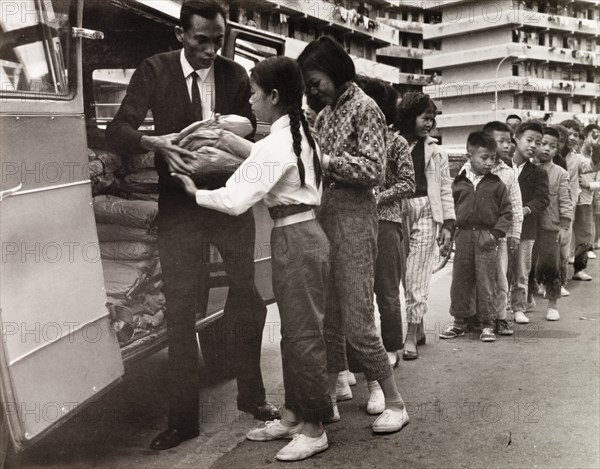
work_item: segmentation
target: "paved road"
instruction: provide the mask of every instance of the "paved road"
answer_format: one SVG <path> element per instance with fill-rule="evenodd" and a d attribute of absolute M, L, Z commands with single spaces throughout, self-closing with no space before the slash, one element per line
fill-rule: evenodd
<path fill-rule="evenodd" d="M 364 413 L 368 394 L 364 377 L 359 374 L 353 400 L 340 403 L 341 422 L 327 426 L 331 449 L 304 462 L 288 463 L 286 467 L 352 468 L 427 467 L 540 467 L 600 467 L 599 446 L 599 351 L 600 301 L 598 261 L 591 261 L 589 271 L 595 277 L 591 283 L 570 283 L 571 296 L 560 301 L 561 321 L 554 323 L 544 321 L 544 300 L 538 297 L 538 307 L 529 315 L 533 322 L 519 327 L 514 337 L 484 344 L 474 335 L 450 341 L 439 341 L 438 332 L 451 320 L 448 314 L 450 273 L 449 266 L 434 277 L 429 304 L 430 312 L 426 321 L 427 345 L 419 349 L 420 358 L 412 362 L 402 362 L 395 374 L 410 414 L 410 424 L 399 433 L 386 436 L 374 436 L 369 428 L 373 418 Z M 152 437 L 163 428 L 166 409 L 160 398 L 163 389 L 166 352 L 161 352 L 128 370 L 124 382 L 86 412 L 67 423 L 11 463 L 15 467 L 74 468 L 88 467 L 113 468 L 259 468 L 284 466 L 273 458 L 283 442 L 255 443 L 244 440 L 244 433 L 256 423 L 252 418 L 235 410 L 235 382 L 210 382 L 203 369 L 204 386 L 200 397 L 202 405 L 202 435 L 170 451 L 155 452 L 146 448 Z M 276 308 L 270 306 L 265 338 L 263 366 L 270 401 L 283 403 L 283 391 L 279 354 L 278 318 Z"/>

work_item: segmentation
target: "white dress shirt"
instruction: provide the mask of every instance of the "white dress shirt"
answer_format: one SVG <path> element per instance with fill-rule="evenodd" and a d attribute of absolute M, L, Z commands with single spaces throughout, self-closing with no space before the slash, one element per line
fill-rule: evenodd
<path fill-rule="evenodd" d="M 289 116 L 285 115 L 272 124 L 270 135 L 254 144 L 250 155 L 227 181 L 226 186 L 215 190 L 197 190 L 196 201 L 198 205 L 236 216 L 245 212 L 262 199 L 267 207 L 282 205 L 304 204 L 316 206 L 320 205 L 322 190 L 322 185 L 317 188 L 313 160 L 313 152 L 302 130 L 301 158 L 305 169 L 305 186 L 301 187 L 297 163 L 297 157 L 294 151 Z M 319 161 L 321 156 L 318 146 Z"/>
<path fill-rule="evenodd" d="M 203 119 L 207 119 L 213 117 L 214 113 L 215 91 L 214 64 L 207 68 L 194 70 L 185 56 L 183 48 L 180 55 L 180 60 L 186 82 L 189 97 L 191 102 L 192 96 L 192 83 L 193 79 L 191 75 L 194 71 L 198 74 L 199 78 L 196 80 L 198 84 L 202 103 L 202 113 Z"/>

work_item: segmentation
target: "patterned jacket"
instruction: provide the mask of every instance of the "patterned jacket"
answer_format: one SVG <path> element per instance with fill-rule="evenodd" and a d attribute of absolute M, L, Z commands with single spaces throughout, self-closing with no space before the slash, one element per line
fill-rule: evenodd
<path fill-rule="evenodd" d="M 378 211 L 379 219 L 398 223 L 402 223 L 402 200 L 408 196 L 413 194 L 415 189 L 415 179 L 412 159 L 409 151 L 408 142 L 398 133 L 388 128 L 386 137 L 387 153 L 385 168 L 385 181 L 379 186 L 375 190 L 376 199 L 378 204 Z"/>
<path fill-rule="evenodd" d="M 384 177 L 384 165 L 386 152 L 385 137 L 387 127 L 384 116 L 375 102 L 362 91 L 355 83 L 351 83 L 349 87 L 339 98 L 334 106 L 328 105 L 318 115 L 315 122 L 315 129 L 319 137 L 319 143 L 323 154 L 329 155 L 330 162 L 325 174 L 325 185 L 336 182 L 368 188 L 376 186 L 381 183 Z"/>

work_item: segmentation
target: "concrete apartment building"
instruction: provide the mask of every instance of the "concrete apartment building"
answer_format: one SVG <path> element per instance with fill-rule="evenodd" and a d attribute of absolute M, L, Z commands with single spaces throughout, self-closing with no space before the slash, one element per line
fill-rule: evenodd
<path fill-rule="evenodd" d="M 398 68 L 400 82 L 395 88 L 402 93 L 409 91 L 421 91 L 423 86 L 442 83 L 441 70 L 429 70 L 425 73 L 423 67 L 423 57 L 439 54 L 441 47 L 441 41 L 436 39 L 432 40 L 424 40 L 422 31 L 430 25 L 441 22 L 441 16 L 440 12 L 424 10 L 422 2 L 400 1 L 390 1 L 388 6 L 384 9 L 384 17 L 377 20 L 397 29 L 400 35 L 400 44 L 384 47 L 377 50 L 377 61 Z"/>
<path fill-rule="evenodd" d="M 229 0 L 231 20 L 284 36 L 286 40 L 286 55 L 296 58 L 309 42 L 323 35 L 331 35 L 339 41 L 353 57 L 358 73 L 380 78 L 397 86 L 408 81 L 409 74 L 401 72 L 397 66 L 378 62 L 378 50 L 391 46 L 401 46 L 401 29 L 387 23 L 386 12 L 398 2 L 382 0 L 359 1 L 295 0 Z M 421 80 L 420 87 L 427 82 Z"/>
<path fill-rule="evenodd" d="M 443 83 L 426 86 L 423 90 L 442 103 L 442 114 L 438 119 L 438 126 L 442 134 L 444 146 L 464 150 L 467 134 L 492 119 L 504 121 L 509 114 L 519 114 L 523 119 L 536 118 L 553 124 L 574 116 L 584 124 L 598 122 L 600 110 L 600 13 L 598 0 L 566 0 L 554 1 L 532 0 L 437 0 L 424 2 L 425 10 L 437 12 L 441 17 L 441 22 L 427 26 L 423 32 L 424 41 L 441 41 L 441 53 L 423 57 L 424 71 L 440 70 L 443 74 Z"/>

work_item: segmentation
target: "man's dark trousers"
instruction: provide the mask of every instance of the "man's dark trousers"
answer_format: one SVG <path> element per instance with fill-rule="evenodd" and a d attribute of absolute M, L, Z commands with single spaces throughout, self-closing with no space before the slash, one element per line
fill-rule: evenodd
<path fill-rule="evenodd" d="M 230 283 L 229 291 L 224 312 L 224 329 L 227 341 L 233 344 L 238 390 L 238 407 L 245 408 L 254 406 L 266 400 L 260 366 L 260 356 L 266 313 L 266 308 L 254 284 L 255 225 L 252 210 L 235 218 L 212 210 L 197 207 L 189 213 L 163 215 L 159 216 L 159 248 L 167 307 L 167 323 L 169 334 L 168 388 L 169 410 L 168 427 L 180 429 L 184 433 L 196 433 L 199 428 L 199 400 L 198 349 L 195 330 L 196 312 L 204 313 L 208 295 L 208 243 L 213 244 L 220 252 Z"/>

